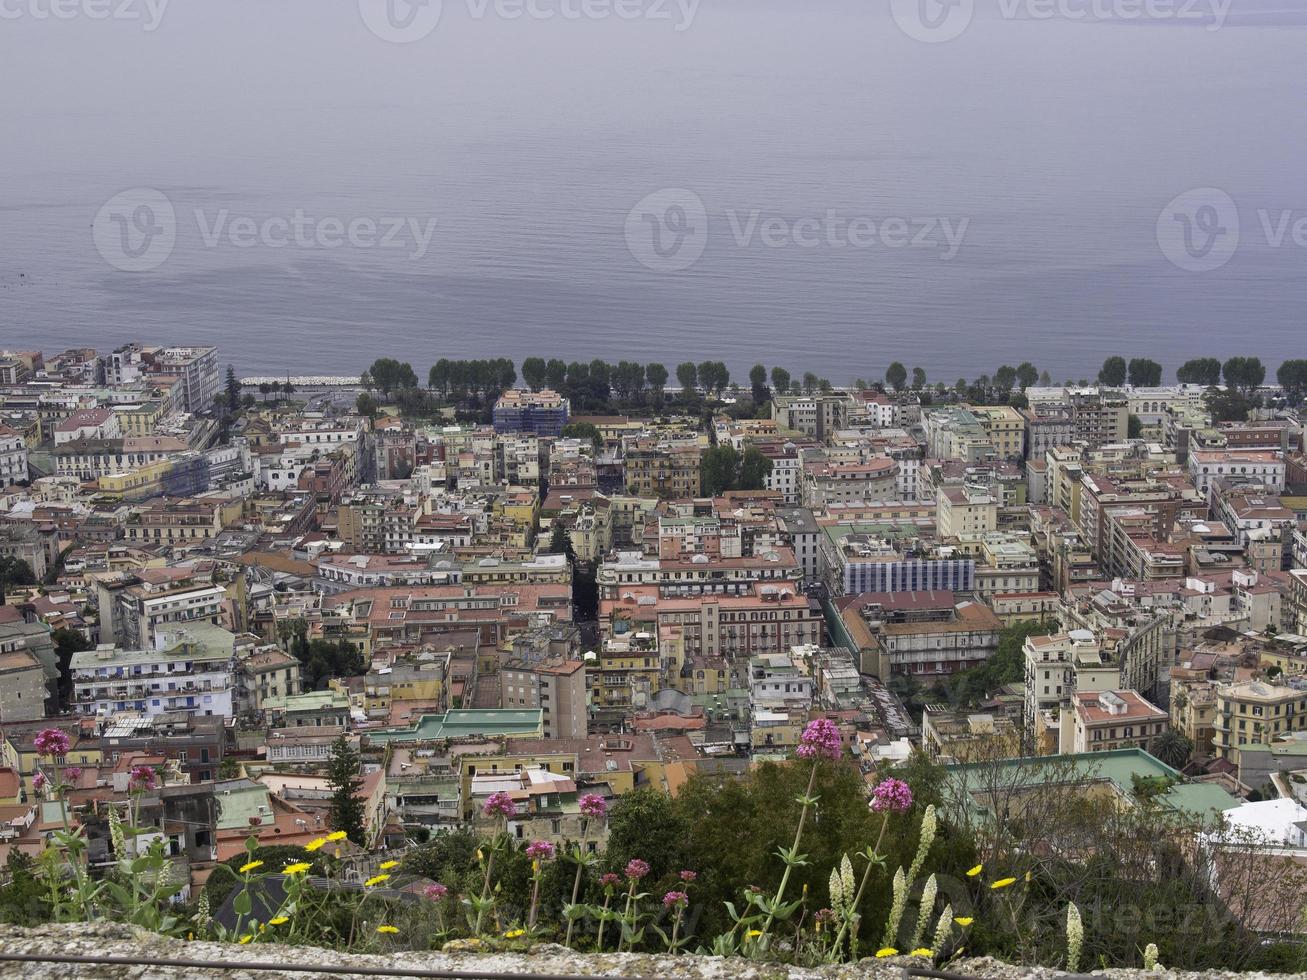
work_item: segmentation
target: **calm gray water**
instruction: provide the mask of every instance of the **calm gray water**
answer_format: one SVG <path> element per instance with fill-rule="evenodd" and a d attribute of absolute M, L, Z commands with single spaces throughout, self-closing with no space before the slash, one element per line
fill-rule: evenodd
<path fill-rule="evenodd" d="M 593 0 L 592 14 L 621 4 L 634 17 L 563 17 L 583 0 L 447 0 L 430 33 L 430 11 L 355 0 L 173 0 L 155 26 L 147 0 L 72 0 L 68 19 L 42 17 L 51 0 L 5 0 L 0 37 L 0 346 L 110 345 L 128 339 L 217 343 L 241 372 L 355 372 L 378 354 L 401 354 L 424 371 L 435 358 L 495 355 L 726 360 L 739 376 L 757 359 L 846 381 L 880 374 L 890 359 L 926 366 L 933 382 L 1029 358 L 1061 379 L 1091 374 L 1106 354 L 1150 355 L 1171 366 L 1192 355 L 1306 356 L 1307 210 L 1307 9 L 1288 0 L 1236 0 L 1226 14 L 1132 18 L 1144 0 L 1097 0 L 1108 16 L 1083 18 L 1088 0 L 978 0 L 960 36 L 937 44 L 910 36 L 915 8 L 887 0 L 701 0 L 691 19 L 671 0 Z"/>

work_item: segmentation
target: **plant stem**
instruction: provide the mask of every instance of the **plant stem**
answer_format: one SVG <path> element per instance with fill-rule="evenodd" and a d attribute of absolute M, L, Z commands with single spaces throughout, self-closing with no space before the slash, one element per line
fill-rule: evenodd
<path fill-rule="evenodd" d="M 606 892 L 602 909 L 602 913 L 600 917 L 596 945 L 596 952 L 602 951 L 603 945 L 603 939 L 607 918 L 607 913 L 609 909 L 611 896 Z"/>
<path fill-rule="evenodd" d="M 813 766 L 804 796 L 804 801 L 792 848 L 792 855 L 797 857 L 797 849 L 800 843 L 808 810 L 811 805 L 807 802 L 811 797 L 817 772 L 818 762 L 814 761 Z M 786 889 L 792 870 L 793 865 L 787 861 L 782 878 L 772 904 L 772 909 L 761 929 L 760 940 L 765 939 L 774 920 L 776 909 L 780 904 Z"/>
<path fill-rule="evenodd" d="M 485 904 L 489 897 L 493 867 L 498 845 L 497 837 L 490 847 L 490 852 L 487 863 L 480 904 L 478 906 L 473 935 L 480 936 Z"/>
<path fill-rule="evenodd" d="M 840 951 L 843 938 L 851 920 L 856 914 L 870 877 L 872 870 L 875 865 L 873 861 L 869 860 L 863 874 L 848 915 L 841 923 L 840 928 L 833 941 L 832 954 L 838 956 Z M 872 850 L 874 855 L 879 855 L 880 847 L 886 832 L 890 813 L 887 809 L 883 815 L 882 824 L 875 844 Z"/>
<path fill-rule="evenodd" d="M 619 942 L 617 950 L 620 953 L 626 942 L 628 932 L 633 931 L 633 923 L 630 922 L 633 902 L 637 881 L 632 879 L 629 885 L 625 908 L 622 919 L 624 927 L 619 937 Z"/>
<path fill-rule="evenodd" d="M 578 859 L 571 897 L 571 907 L 576 905 L 584 867 L 583 859 L 585 855 L 585 847 L 589 820 L 585 819 L 582 823 L 582 835 L 577 854 Z M 568 921 L 565 941 L 564 945 L 570 948 L 571 941 L 575 920 L 575 916 L 569 916 Z"/>

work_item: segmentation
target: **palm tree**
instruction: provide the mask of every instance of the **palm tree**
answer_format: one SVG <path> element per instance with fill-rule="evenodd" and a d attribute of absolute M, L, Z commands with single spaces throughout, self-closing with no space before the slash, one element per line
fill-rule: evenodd
<path fill-rule="evenodd" d="M 1176 770 L 1182 769 L 1188 761 L 1193 748 L 1192 744 L 1188 738 L 1180 732 L 1174 729 L 1169 729 L 1153 740 L 1150 751 L 1158 760 Z"/>

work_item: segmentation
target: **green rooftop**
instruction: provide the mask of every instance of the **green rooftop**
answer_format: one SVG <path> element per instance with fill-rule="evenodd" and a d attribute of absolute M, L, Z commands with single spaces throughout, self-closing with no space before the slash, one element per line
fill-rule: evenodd
<path fill-rule="evenodd" d="M 972 763 L 947 766 L 946 771 L 966 777 L 968 792 L 982 788 L 982 773 L 993 765 L 1020 770 L 1020 775 L 1001 781 L 1001 785 L 1014 789 L 1023 787 L 1036 788 L 1068 764 L 1073 765 L 1077 776 L 1086 782 L 1105 781 L 1112 783 L 1120 797 L 1130 799 L 1133 795 L 1134 777 L 1171 779 L 1177 782 L 1157 800 L 1163 806 L 1187 816 L 1201 817 L 1231 809 L 1241 805 L 1239 800 L 1214 783 L 1186 783 L 1180 773 L 1141 749 L 1119 749 L 1114 751 L 1020 758 L 994 763 Z M 973 800 L 978 811 L 985 809 Z"/>
<path fill-rule="evenodd" d="M 499 736 L 538 737 L 543 733 L 543 712 L 539 709 L 453 709 L 442 714 L 423 714 L 413 725 L 402 728 L 389 728 L 366 732 L 367 738 L 374 744 L 397 742 L 465 738 L 478 736 L 489 737 Z"/>

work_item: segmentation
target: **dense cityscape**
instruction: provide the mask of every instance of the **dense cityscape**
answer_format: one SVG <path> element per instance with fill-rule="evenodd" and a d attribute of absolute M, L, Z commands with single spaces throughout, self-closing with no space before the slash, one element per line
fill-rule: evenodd
<path fill-rule="evenodd" d="M 218 348 L 129 344 L 114 350 L 0 350 L 0 921 L 23 926 L 106 917 L 184 939 L 313 945 L 374 953 L 472 942 L 515 950 L 543 940 L 586 950 L 730 953 L 807 965 L 881 955 L 942 965 L 967 952 L 1028 964 L 1301 970 L 1307 883 L 1307 361 L 1195 357 L 1166 380 L 1157 361 L 1113 357 L 1059 383 L 1030 362 L 944 383 L 900 362 L 850 384 L 763 363 L 737 379 L 721 361 L 650 364 L 532 357 L 465 361 L 360 356 L 359 377 L 239 377 Z"/>

